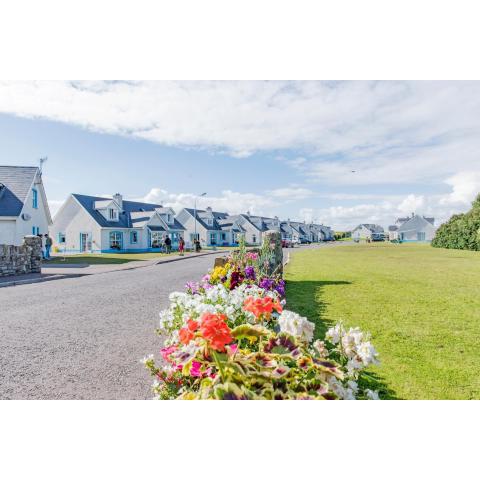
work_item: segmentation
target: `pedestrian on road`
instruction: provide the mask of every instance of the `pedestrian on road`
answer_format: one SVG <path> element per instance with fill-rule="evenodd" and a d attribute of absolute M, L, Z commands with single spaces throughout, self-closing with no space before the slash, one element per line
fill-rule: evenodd
<path fill-rule="evenodd" d="M 180 256 L 184 256 L 185 242 L 182 236 L 180 236 L 179 243 L 179 248 Z"/>
<path fill-rule="evenodd" d="M 171 245 L 172 243 L 170 237 L 167 235 L 165 239 L 166 253 L 169 254 L 171 253 Z"/>
<path fill-rule="evenodd" d="M 201 250 L 201 247 L 200 240 L 197 238 L 195 241 L 195 250 L 198 254 Z"/>
<path fill-rule="evenodd" d="M 51 238 L 48 234 L 48 233 L 44 235 L 45 239 L 45 259 L 48 260 L 50 259 L 50 252 L 52 244 L 53 243 Z"/>

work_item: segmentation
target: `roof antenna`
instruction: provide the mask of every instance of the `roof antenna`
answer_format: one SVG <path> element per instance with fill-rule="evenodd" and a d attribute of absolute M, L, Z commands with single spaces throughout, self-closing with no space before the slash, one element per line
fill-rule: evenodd
<path fill-rule="evenodd" d="M 46 161 L 47 163 L 48 157 L 43 157 L 39 159 L 39 165 L 40 175 L 42 172 L 43 165 Z"/>

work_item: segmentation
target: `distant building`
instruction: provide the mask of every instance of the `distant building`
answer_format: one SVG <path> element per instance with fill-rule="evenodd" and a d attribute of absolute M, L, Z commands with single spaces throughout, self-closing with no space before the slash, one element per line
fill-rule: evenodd
<path fill-rule="evenodd" d="M 21 245 L 25 235 L 47 234 L 52 221 L 44 188 L 40 169 L 36 167 L 12 166 L 0 166 L 0 244 Z"/>
<path fill-rule="evenodd" d="M 400 219 L 397 219 L 398 225 L 396 225 L 389 227 L 389 236 L 390 240 L 397 240 L 408 242 L 430 242 L 434 238 L 436 231 L 434 224 L 435 219 L 432 217 L 428 217 L 417 215 L 412 213 L 412 216 Z"/>
<path fill-rule="evenodd" d="M 359 224 L 356 228 L 352 230 L 352 236 L 353 240 L 380 240 L 384 238 L 385 233 L 383 227 L 379 225 L 375 224 L 368 224 Z"/>

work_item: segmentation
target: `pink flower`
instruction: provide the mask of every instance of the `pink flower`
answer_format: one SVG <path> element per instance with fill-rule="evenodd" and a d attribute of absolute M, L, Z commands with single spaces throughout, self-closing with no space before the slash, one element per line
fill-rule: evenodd
<path fill-rule="evenodd" d="M 200 369 L 202 365 L 201 363 L 196 361 L 192 361 L 192 365 L 190 371 L 190 375 L 193 377 L 201 377 L 202 375 Z"/>
<path fill-rule="evenodd" d="M 173 353 L 173 352 L 177 350 L 177 346 L 173 345 L 172 346 L 165 348 L 161 349 L 160 353 L 161 353 L 162 358 L 166 361 L 172 363 L 170 359 L 169 360 L 169 355 Z"/>
<path fill-rule="evenodd" d="M 238 349 L 238 345 L 236 344 L 232 344 L 227 346 L 228 352 L 228 353 L 232 356 L 236 353 Z"/>

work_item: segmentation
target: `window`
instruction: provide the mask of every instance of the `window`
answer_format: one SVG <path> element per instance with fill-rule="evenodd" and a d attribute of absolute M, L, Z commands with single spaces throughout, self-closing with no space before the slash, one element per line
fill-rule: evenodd
<path fill-rule="evenodd" d="M 213 226 L 213 219 L 209 218 L 207 220 L 207 224 L 211 226 L 212 224 Z"/>
<path fill-rule="evenodd" d="M 216 233 L 210 233 L 210 243 L 211 245 L 215 245 L 216 243 Z"/>
<path fill-rule="evenodd" d="M 138 242 L 138 233 L 137 231 L 134 231 L 130 232 L 130 243 L 133 244 L 137 244 Z"/>
<path fill-rule="evenodd" d="M 190 234 L 190 239 L 193 243 L 195 240 L 195 239 L 199 240 L 200 235 L 199 233 L 195 234 L 191 233 L 193 234 Z"/>
<path fill-rule="evenodd" d="M 161 248 L 162 244 L 163 244 L 162 233 L 158 231 L 155 231 L 151 232 L 151 248 Z"/>
<path fill-rule="evenodd" d="M 221 239 L 222 241 L 226 241 L 226 233 L 221 233 Z"/>
<path fill-rule="evenodd" d="M 38 207 L 38 192 L 36 189 L 32 189 L 32 207 L 35 209 L 39 208 Z"/>
<path fill-rule="evenodd" d="M 37 226 L 32 226 L 32 235 L 39 235 L 40 233 L 39 227 Z"/>
<path fill-rule="evenodd" d="M 257 242 L 257 238 L 255 234 L 253 234 L 252 237 L 252 242 L 255 243 Z"/>
<path fill-rule="evenodd" d="M 123 248 L 123 236 L 122 232 L 118 232 L 112 231 L 109 236 L 110 249 L 117 250 L 122 250 Z"/>
<path fill-rule="evenodd" d="M 66 243 L 66 234 L 64 233 L 58 233 L 58 235 L 57 239 L 58 243 Z"/>
<path fill-rule="evenodd" d="M 425 241 L 425 232 L 417 232 L 417 240 L 420 241 Z"/>
<path fill-rule="evenodd" d="M 172 216 L 171 214 L 167 214 L 167 223 L 171 224 L 172 222 Z"/>
<path fill-rule="evenodd" d="M 109 219 L 112 220 L 117 220 L 117 213 L 115 209 L 111 208 L 109 210 Z"/>

